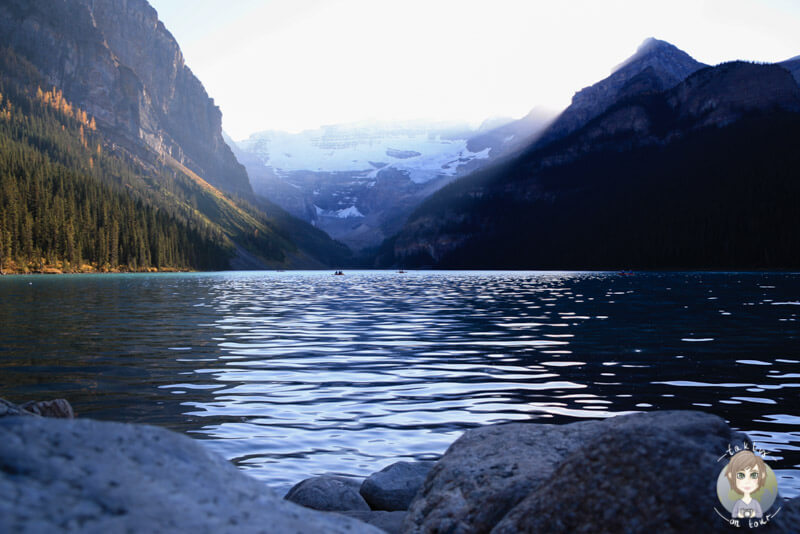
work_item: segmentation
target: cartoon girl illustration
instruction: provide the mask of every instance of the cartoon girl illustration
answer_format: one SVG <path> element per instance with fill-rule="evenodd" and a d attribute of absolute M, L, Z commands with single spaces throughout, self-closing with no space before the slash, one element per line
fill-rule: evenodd
<path fill-rule="evenodd" d="M 751 496 L 765 485 L 767 474 L 767 468 L 765 462 L 758 456 L 749 450 L 743 450 L 733 455 L 724 471 L 732 491 L 743 496 L 733 505 L 732 518 L 761 518 L 763 514 L 760 502 Z"/>

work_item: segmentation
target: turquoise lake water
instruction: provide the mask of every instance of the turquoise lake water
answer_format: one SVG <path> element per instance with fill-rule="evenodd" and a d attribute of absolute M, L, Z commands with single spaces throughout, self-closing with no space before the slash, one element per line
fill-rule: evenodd
<path fill-rule="evenodd" d="M 800 496 L 800 273 L 651 273 L 622 276 L 616 273 L 538 272 L 425 272 L 354 271 L 338 277 L 327 272 L 243 272 L 176 274 L 0 276 L 0 397 L 16 401 L 67 397 L 80 416 L 161 425 L 195 437 L 279 491 L 304 478 L 325 472 L 364 476 L 400 459 L 435 459 L 468 427 L 506 421 L 561 423 L 655 409 L 695 409 L 717 414 L 748 434 L 767 452 L 784 497 Z"/>

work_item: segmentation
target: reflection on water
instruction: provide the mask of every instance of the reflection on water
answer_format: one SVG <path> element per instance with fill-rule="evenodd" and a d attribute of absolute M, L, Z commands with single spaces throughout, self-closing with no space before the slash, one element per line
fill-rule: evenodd
<path fill-rule="evenodd" d="M 303 478 L 325 472 L 365 475 L 397 459 L 436 458 L 465 428 L 512 419 L 559 423 L 653 409 L 691 408 L 716 413 L 748 433 L 771 454 L 784 496 L 800 495 L 800 414 L 799 275 L 688 273 L 621 276 L 611 273 L 440 272 L 352 272 L 340 277 L 318 272 L 31 277 L 0 278 L 0 395 L 15 401 L 63 396 L 84 416 L 160 424 L 195 436 L 269 484 L 283 488 Z"/>

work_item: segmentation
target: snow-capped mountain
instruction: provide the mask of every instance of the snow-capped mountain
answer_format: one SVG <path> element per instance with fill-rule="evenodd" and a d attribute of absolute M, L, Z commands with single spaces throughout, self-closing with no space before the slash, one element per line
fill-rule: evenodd
<path fill-rule="evenodd" d="M 275 202 L 294 214 L 311 222 L 355 250 L 377 245 L 398 230 L 416 205 L 429 195 L 456 178 L 472 172 L 515 147 L 543 128 L 549 117 L 541 114 L 518 121 L 488 121 L 478 128 L 462 123 L 412 121 L 403 123 L 367 122 L 327 126 L 298 133 L 271 131 L 261 132 L 235 144 L 234 151 L 248 171 L 255 192 Z"/>
<path fill-rule="evenodd" d="M 238 144 L 241 150 L 257 155 L 262 163 L 273 168 L 278 176 L 285 178 L 298 171 L 329 172 L 360 172 L 367 178 L 374 180 L 380 171 L 389 167 L 408 174 L 410 180 L 420 185 L 442 175 L 454 176 L 459 166 L 473 159 L 486 159 L 489 151 L 474 153 L 467 149 L 467 140 L 475 131 L 468 126 L 456 124 L 428 125 L 421 123 L 399 124 L 357 123 L 346 125 L 334 125 L 295 134 L 276 131 L 268 131 L 256 134 Z"/>

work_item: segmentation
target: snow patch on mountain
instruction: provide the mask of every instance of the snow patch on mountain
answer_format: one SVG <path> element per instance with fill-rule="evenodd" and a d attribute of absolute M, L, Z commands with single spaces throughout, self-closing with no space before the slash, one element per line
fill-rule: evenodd
<path fill-rule="evenodd" d="M 461 176 L 471 173 L 511 150 L 521 149 L 529 137 L 545 126 L 533 112 L 524 118 L 510 123 L 505 120 L 488 121 L 479 130 L 469 124 L 421 121 L 401 122 L 366 122 L 327 126 L 298 133 L 265 131 L 233 144 L 236 155 L 247 168 L 254 190 L 293 214 L 306 220 L 357 251 L 376 246 L 398 231 L 412 210 L 429 195 Z"/>
<path fill-rule="evenodd" d="M 294 134 L 276 131 L 267 131 L 256 134 L 238 143 L 241 150 L 257 155 L 262 164 L 269 167 L 280 177 L 287 177 L 292 173 L 301 171 L 333 173 L 338 172 L 363 172 L 366 178 L 374 179 L 380 171 L 392 168 L 405 174 L 415 183 L 425 183 L 439 176 L 455 176 L 459 167 L 473 160 L 488 158 L 488 151 L 472 152 L 467 148 L 467 141 L 474 131 L 465 125 L 394 125 L 388 129 L 385 125 L 359 123 L 352 125 L 327 126 Z"/>

